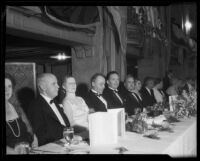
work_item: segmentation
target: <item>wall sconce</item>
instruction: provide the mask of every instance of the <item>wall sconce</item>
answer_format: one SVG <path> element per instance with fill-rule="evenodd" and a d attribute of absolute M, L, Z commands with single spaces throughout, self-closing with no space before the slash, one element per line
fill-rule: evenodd
<path fill-rule="evenodd" d="M 71 58 L 71 56 L 64 55 L 66 54 L 64 53 L 58 53 L 58 55 L 54 56 L 52 56 L 50 57 L 56 59 L 60 61 L 65 60 Z"/>
<path fill-rule="evenodd" d="M 187 34 L 188 36 L 192 27 L 192 24 L 189 20 L 189 18 L 187 14 L 184 25 L 183 27 L 185 28 L 186 35 Z M 183 22 L 183 21 L 182 20 L 182 22 Z"/>
<path fill-rule="evenodd" d="M 190 34 L 189 33 L 192 27 L 192 23 L 188 20 L 186 20 L 185 24 L 186 34 Z"/>

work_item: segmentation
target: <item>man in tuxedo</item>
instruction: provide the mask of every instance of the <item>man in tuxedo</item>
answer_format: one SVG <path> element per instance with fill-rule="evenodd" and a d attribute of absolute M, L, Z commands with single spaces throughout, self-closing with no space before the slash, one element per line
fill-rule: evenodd
<path fill-rule="evenodd" d="M 87 104 L 89 108 L 94 110 L 94 112 L 107 112 L 108 107 L 108 103 L 107 102 L 103 96 L 102 94 L 105 87 L 105 79 L 104 75 L 100 73 L 97 73 L 93 75 L 91 79 L 91 87 L 92 87 L 89 91 L 87 95 L 87 97 L 85 97 L 86 104 Z"/>
<path fill-rule="evenodd" d="M 107 86 L 104 90 L 103 92 L 103 96 L 106 100 L 109 105 L 109 108 L 124 108 L 125 99 L 122 95 L 120 91 L 118 90 L 119 84 L 119 75 L 116 71 L 112 71 L 107 74 Z"/>
<path fill-rule="evenodd" d="M 70 125 L 67 117 L 64 113 L 62 108 L 55 102 L 53 100 L 57 95 L 59 86 L 58 86 L 56 77 L 53 74 L 49 73 L 42 73 L 37 79 L 37 84 L 39 92 L 38 96 L 31 104 L 30 102 L 30 107 L 28 113 L 29 118 L 33 127 L 34 132 L 35 132 L 38 139 L 38 144 L 39 146 L 61 139 L 63 136 L 63 128 L 65 127 L 69 127 Z"/>
<path fill-rule="evenodd" d="M 137 113 L 142 111 L 142 106 L 141 101 L 137 94 L 135 93 L 134 92 L 134 77 L 131 75 L 127 75 L 127 77 L 125 79 L 124 84 L 125 88 L 122 93 L 123 95 L 126 99 L 125 105 L 125 109 L 128 115 L 132 115 L 137 114 Z"/>
<path fill-rule="evenodd" d="M 141 88 L 141 93 L 143 101 L 143 107 L 151 106 L 155 104 L 156 102 L 155 95 L 154 97 L 153 89 L 152 89 L 154 86 L 154 79 L 150 77 L 146 77 L 144 81 L 144 85 L 142 89 Z"/>

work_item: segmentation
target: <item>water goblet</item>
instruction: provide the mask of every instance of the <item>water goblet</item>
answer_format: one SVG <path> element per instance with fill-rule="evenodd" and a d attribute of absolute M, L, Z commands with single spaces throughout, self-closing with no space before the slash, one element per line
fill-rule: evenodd
<path fill-rule="evenodd" d="M 63 136 L 66 141 L 68 145 L 71 145 L 72 142 L 74 137 L 74 131 L 73 127 L 67 127 L 65 128 L 64 128 L 63 132 Z"/>

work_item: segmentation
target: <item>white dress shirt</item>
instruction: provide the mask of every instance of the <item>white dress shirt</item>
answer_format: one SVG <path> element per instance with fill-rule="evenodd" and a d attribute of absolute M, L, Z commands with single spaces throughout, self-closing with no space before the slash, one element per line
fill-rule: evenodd
<path fill-rule="evenodd" d="M 107 108 L 107 101 L 101 96 L 97 96 L 101 102 L 105 104 L 106 110 Z M 91 89 L 92 91 L 93 92 L 97 94 L 98 94 L 95 90 Z"/>
<path fill-rule="evenodd" d="M 51 98 L 48 97 L 42 94 L 41 95 L 46 101 L 49 105 L 55 114 L 62 125 L 66 126 L 66 125 L 62 117 L 55 104 L 56 103 L 51 103 L 50 105 Z"/>

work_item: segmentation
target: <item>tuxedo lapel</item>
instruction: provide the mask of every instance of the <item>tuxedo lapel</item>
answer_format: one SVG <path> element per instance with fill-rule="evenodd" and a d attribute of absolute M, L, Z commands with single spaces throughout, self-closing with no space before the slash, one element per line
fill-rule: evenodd
<path fill-rule="evenodd" d="M 147 97 L 152 97 L 152 96 L 146 88 L 145 87 L 145 92 Z M 151 91 L 150 90 L 150 92 L 151 92 Z"/>
<path fill-rule="evenodd" d="M 40 106 L 44 109 L 43 110 L 46 114 L 60 123 L 60 122 L 54 112 L 51 108 L 50 106 L 42 96 L 40 96 L 40 100 L 42 105 Z"/>
<path fill-rule="evenodd" d="M 154 92 L 152 88 L 150 91 L 151 92 L 151 96 L 154 97 Z"/>
<path fill-rule="evenodd" d="M 63 108 L 58 105 L 60 104 L 55 103 L 56 106 L 64 121 L 67 127 L 71 125 L 70 124 L 69 121 L 67 117 L 64 113 Z"/>
<path fill-rule="evenodd" d="M 113 90 L 109 89 L 111 93 L 111 94 L 115 100 L 117 102 L 122 105 L 124 104 L 119 100 L 119 99 Z M 122 100 L 123 102 L 123 100 L 120 94 L 118 93 L 119 96 Z"/>
<path fill-rule="evenodd" d="M 129 94 L 130 96 L 131 97 L 139 103 L 139 101 L 140 101 L 135 93 L 131 93 Z"/>
<path fill-rule="evenodd" d="M 95 102 L 99 104 L 99 106 L 102 106 L 100 107 L 104 106 L 106 110 L 106 106 L 105 105 L 98 97 L 94 92 L 90 91 L 93 98 Z M 103 96 L 102 97 L 105 99 Z"/>

